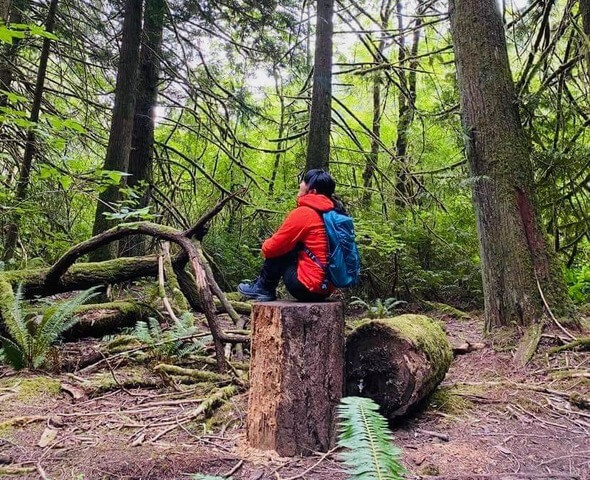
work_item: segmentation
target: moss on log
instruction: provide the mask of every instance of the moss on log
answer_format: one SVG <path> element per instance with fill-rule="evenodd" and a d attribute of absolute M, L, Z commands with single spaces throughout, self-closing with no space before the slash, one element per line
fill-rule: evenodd
<path fill-rule="evenodd" d="M 158 271 L 158 264 L 157 257 L 151 256 L 142 257 L 122 258 L 103 262 L 91 263 L 77 263 L 71 266 L 67 272 L 63 275 L 58 283 L 46 285 L 46 277 L 50 268 L 14 270 L 0 273 L 0 282 L 6 281 L 14 288 L 21 284 L 24 296 L 30 298 L 39 295 L 51 295 L 76 290 L 82 290 L 96 285 L 111 284 L 123 282 L 147 276 L 156 276 Z"/>
<path fill-rule="evenodd" d="M 366 321 L 359 326 L 348 336 L 346 344 L 346 394 L 350 395 L 370 397 L 380 405 L 382 413 L 390 420 L 403 416 L 422 403 L 444 378 L 453 359 L 453 352 L 445 333 L 436 321 L 426 316 L 408 314 L 392 318 Z"/>

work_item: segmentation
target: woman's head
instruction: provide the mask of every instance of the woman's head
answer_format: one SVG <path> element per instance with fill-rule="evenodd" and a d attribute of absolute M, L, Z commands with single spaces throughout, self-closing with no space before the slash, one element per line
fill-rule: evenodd
<path fill-rule="evenodd" d="M 308 171 L 304 176 L 301 183 L 300 182 L 299 196 L 311 193 L 321 194 L 331 198 L 335 190 L 336 183 L 333 177 L 322 169 L 313 169 Z"/>

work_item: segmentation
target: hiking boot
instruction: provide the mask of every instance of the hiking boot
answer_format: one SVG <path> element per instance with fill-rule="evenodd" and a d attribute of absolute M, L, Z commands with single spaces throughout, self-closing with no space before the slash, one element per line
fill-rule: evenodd
<path fill-rule="evenodd" d="M 259 277 L 256 281 L 250 284 L 248 283 L 240 283 L 237 288 L 238 292 L 247 298 L 263 302 L 273 301 L 276 300 L 276 289 L 270 289 L 265 287 L 261 278 Z"/>

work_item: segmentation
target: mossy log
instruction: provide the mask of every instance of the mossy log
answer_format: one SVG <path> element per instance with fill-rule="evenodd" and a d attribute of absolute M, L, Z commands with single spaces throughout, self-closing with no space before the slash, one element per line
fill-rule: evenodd
<path fill-rule="evenodd" d="M 345 381 L 346 395 L 370 397 L 380 405 L 382 413 L 390 420 L 403 416 L 422 403 L 444 378 L 453 359 L 453 352 L 445 333 L 436 321 L 426 316 L 407 314 L 391 318 L 366 321 L 359 326 L 348 336 L 346 344 Z"/>
<path fill-rule="evenodd" d="M 156 256 L 147 256 L 144 257 L 121 258 L 103 262 L 89 263 L 77 263 L 71 266 L 67 272 L 62 276 L 59 282 L 47 284 L 46 278 L 50 268 L 13 270 L 0 273 L 0 281 L 5 280 L 15 289 L 22 284 L 22 293 L 27 299 L 39 295 L 50 295 L 77 290 L 83 290 L 98 285 L 114 284 L 128 281 L 143 277 L 155 277 L 158 272 L 158 261 Z"/>
<path fill-rule="evenodd" d="M 133 327 L 139 320 L 147 320 L 149 309 L 134 302 L 128 301 L 117 301 L 106 303 L 84 305 L 76 309 L 76 314 L 79 320 L 74 326 L 64 333 L 65 340 L 73 340 L 86 337 L 100 338 L 108 334 L 116 333 L 126 328 Z"/>

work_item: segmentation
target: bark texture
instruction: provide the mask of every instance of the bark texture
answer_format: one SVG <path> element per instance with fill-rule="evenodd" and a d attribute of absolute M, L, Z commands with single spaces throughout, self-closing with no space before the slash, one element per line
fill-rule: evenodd
<path fill-rule="evenodd" d="M 274 450 L 283 456 L 310 455 L 315 451 L 327 451 L 334 445 L 336 430 L 336 409 L 343 392 L 344 322 L 342 303 L 336 302 L 313 303 L 278 302 L 254 303 L 252 318 L 253 329 L 250 380 L 250 392 L 247 423 L 247 438 L 252 447 L 265 450 Z"/>
<path fill-rule="evenodd" d="M 579 10 L 582 17 L 582 26 L 584 35 L 583 42 L 583 48 L 586 53 L 587 75 L 590 79 L 590 0 L 579 0 Z"/>
<path fill-rule="evenodd" d="M 135 190 L 139 197 L 138 207 L 143 208 L 148 205 L 151 193 L 151 185 L 153 173 L 154 151 L 154 120 L 157 101 L 163 26 L 166 5 L 164 0 L 146 0 L 139 66 L 139 74 L 133 124 L 132 145 L 129 157 L 129 164 L 127 185 Z M 138 236 L 130 236 L 121 249 L 121 253 L 132 256 L 143 255 L 146 251 L 145 239 Z"/>
<path fill-rule="evenodd" d="M 334 0 L 317 0 L 317 9 L 316 38 L 311 109 L 306 160 L 306 170 L 317 168 L 327 169 L 329 165 L 330 147 L 330 139 L 332 80 L 332 49 Z"/>
<path fill-rule="evenodd" d="M 536 280 L 552 308 L 563 311 L 569 307 L 565 284 L 557 264 L 557 260 L 546 239 L 535 204 L 529 144 L 521 124 L 507 53 L 503 24 L 496 0 L 450 0 L 451 29 L 455 53 L 468 161 L 472 177 L 473 193 L 482 266 L 486 329 L 490 330 L 497 326 L 514 324 L 526 325 L 539 321 L 543 315 L 543 304 Z"/>
<path fill-rule="evenodd" d="M 127 172 L 129 165 L 129 156 L 131 145 L 139 60 L 141 24 L 142 14 L 142 0 L 126 0 L 119 63 L 116 84 L 114 108 L 105 162 L 103 168 L 107 170 Z M 123 178 L 120 185 L 111 185 L 100 194 L 95 215 L 93 235 L 97 235 L 114 226 L 114 222 L 106 218 L 104 214 L 112 211 L 113 205 L 120 200 L 119 188 L 125 183 Z M 112 258 L 117 250 L 117 244 L 104 246 L 91 253 L 91 260 L 98 261 Z"/>
<path fill-rule="evenodd" d="M 387 319 L 368 321 L 356 328 L 348 337 L 346 343 L 346 396 L 363 396 L 371 398 L 380 405 L 383 415 L 390 420 L 403 416 L 421 404 L 445 377 L 453 358 L 453 352 L 446 335 L 436 321 L 425 316 L 408 314 Z"/>

